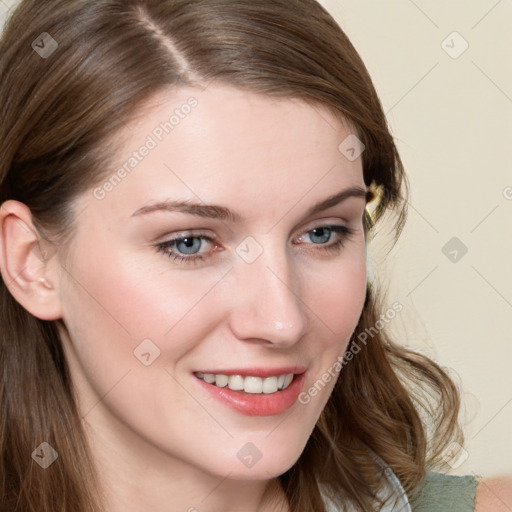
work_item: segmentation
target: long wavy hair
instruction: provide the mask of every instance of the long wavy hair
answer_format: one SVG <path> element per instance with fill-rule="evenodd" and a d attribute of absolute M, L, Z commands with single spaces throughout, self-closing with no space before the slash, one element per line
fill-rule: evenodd
<path fill-rule="evenodd" d="M 377 204 L 363 219 L 368 237 L 390 212 L 396 241 L 406 220 L 407 188 L 403 167 L 380 102 L 365 65 L 341 28 L 321 5 L 312 0 L 23 0 L 9 19 L 0 42 L 0 153 L 0 203 L 11 198 L 28 205 L 40 235 L 61 243 L 71 240 L 75 217 L 73 200 L 112 174 L 117 145 L 116 134 L 153 95 L 166 89 L 208 84 L 213 80 L 268 96 L 299 99 L 328 108 L 341 120 L 349 120 L 365 147 L 362 157 L 364 180 L 375 192 Z M 428 358 L 395 344 L 378 325 L 384 305 L 381 292 L 369 283 L 363 311 L 347 350 L 354 357 L 346 364 L 302 454 L 292 468 L 279 477 L 292 512 L 326 512 L 320 492 L 322 486 L 339 501 L 340 511 L 350 506 L 366 511 L 380 509 L 377 491 L 384 477 L 375 454 L 390 466 L 412 500 L 426 472 L 441 463 L 443 450 L 453 440 L 463 443 L 458 419 L 459 397 L 457 387 L 441 367 Z M 58 323 L 35 318 L 14 299 L 3 279 L 0 283 L 0 511 L 85 512 L 102 511 L 93 462 L 77 407 L 76 396 L 58 335 Z M 46 471 L 32 461 L 31 452 L 43 441 L 48 441 L 60 456 Z"/>

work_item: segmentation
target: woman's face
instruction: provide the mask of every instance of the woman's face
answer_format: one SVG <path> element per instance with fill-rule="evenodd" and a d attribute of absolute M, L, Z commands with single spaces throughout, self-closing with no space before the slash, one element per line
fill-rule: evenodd
<path fill-rule="evenodd" d="M 336 363 L 345 350 L 364 304 L 366 281 L 365 241 L 362 222 L 365 203 L 361 158 L 347 158 L 351 132 L 326 110 L 291 99 L 278 100 L 214 84 L 203 90 L 189 88 L 161 96 L 125 129 L 129 140 L 118 157 L 119 165 L 105 181 L 76 200 L 77 228 L 60 276 L 64 344 L 83 415 L 97 437 L 128 459 L 175 462 L 181 471 L 200 471 L 237 479 L 267 479 L 283 473 L 298 459 L 333 388 Z M 316 206 L 346 190 L 344 197 L 321 208 Z"/>

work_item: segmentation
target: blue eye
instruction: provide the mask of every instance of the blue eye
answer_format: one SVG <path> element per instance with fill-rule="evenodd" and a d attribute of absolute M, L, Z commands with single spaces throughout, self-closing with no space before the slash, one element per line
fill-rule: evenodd
<path fill-rule="evenodd" d="M 191 235 L 193 234 L 186 234 L 156 245 L 157 250 L 164 253 L 174 261 L 190 263 L 194 263 L 212 256 L 207 252 L 201 253 L 200 250 L 204 242 L 219 247 L 212 238 L 203 234 Z M 355 232 L 355 230 L 346 226 L 338 225 L 327 225 L 323 226 L 319 226 L 302 234 L 298 239 L 301 245 L 307 236 L 312 242 L 312 245 L 318 246 L 319 251 L 339 252 L 346 242 Z M 338 240 L 332 243 L 328 243 L 332 238 L 334 234 L 338 234 Z"/>
<path fill-rule="evenodd" d="M 329 241 L 333 232 L 332 228 L 326 227 L 318 227 L 305 234 L 311 237 L 309 238 L 311 239 L 315 237 L 321 238 L 319 242 L 312 240 L 314 244 L 323 244 Z M 311 232 L 314 235 L 310 235 Z"/>
<path fill-rule="evenodd" d="M 317 245 L 320 251 L 339 252 L 344 246 L 345 242 L 349 240 L 355 233 L 355 230 L 346 226 L 340 225 L 327 225 L 323 226 L 320 226 L 306 232 L 297 239 L 302 242 L 306 235 L 313 243 L 313 245 Z M 326 244 L 332 239 L 333 234 L 338 234 L 338 240 L 330 244 Z"/>
<path fill-rule="evenodd" d="M 203 260 L 206 256 L 203 254 L 198 254 L 203 241 L 212 243 L 213 239 L 205 235 L 187 235 L 185 236 L 181 236 L 159 244 L 156 246 L 158 250 L 166 254 L 175 261 L 194 260 Z M 175 246 L 176 250 L 173 249 Z"/>
<path fill-rule="evenodd" d="M 186 254 L 193 254 L 197 253 L 201 246 L 201 239 L 198 237 L 187 237 L 177 241 L 176 246 L 180 251 Z"/>

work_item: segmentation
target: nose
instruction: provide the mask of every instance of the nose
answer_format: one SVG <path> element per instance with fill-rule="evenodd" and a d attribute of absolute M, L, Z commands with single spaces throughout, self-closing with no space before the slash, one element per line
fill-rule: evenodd
<path fill-rule="evenodd" d="M 297 270 L 289 259 L 285 250 L 266 248 L 253 263 L 248 263 L 242 259 L 238 260 L 230 278 L 231 307 L 230 320 L 231 329 L 238 339 L 257 341 L 280 348 L 290 347 L 297 342 L 308 332 L 310 326 L 309 307 L 304 301 L 304 283 L 301 283 Z"/>

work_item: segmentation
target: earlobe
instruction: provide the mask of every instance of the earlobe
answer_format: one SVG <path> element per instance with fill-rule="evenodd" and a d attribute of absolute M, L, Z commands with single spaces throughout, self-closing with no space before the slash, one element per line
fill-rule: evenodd
<path fill-rule="evenodd" d="M 23 203 L 9 199 L 0 206 L 0 273 L 11 294 L 24 308 L 36 317 L 45 320 L 54 320 L 62 317 L 62 310 L 60 300 L 55 281 L 57 276 L 55 272 L 56 258 L 50 258 L 40 246 L 45 242 L 33 224 L 30 209 Z"/>

